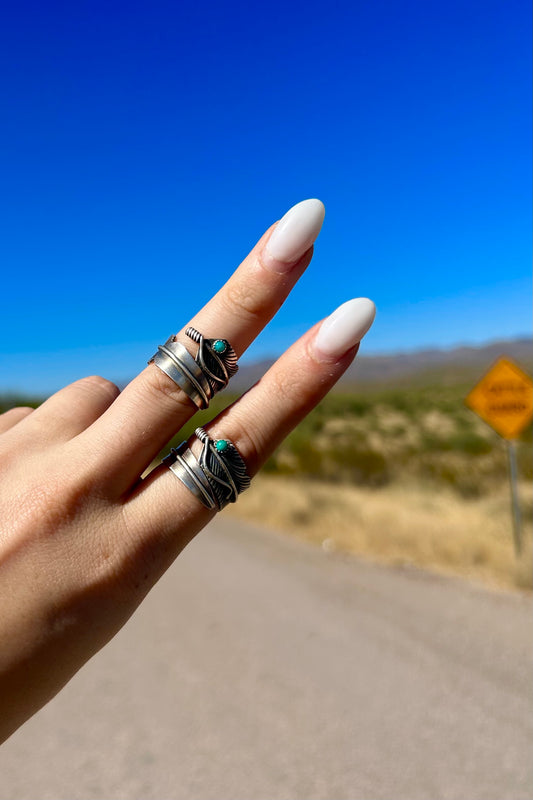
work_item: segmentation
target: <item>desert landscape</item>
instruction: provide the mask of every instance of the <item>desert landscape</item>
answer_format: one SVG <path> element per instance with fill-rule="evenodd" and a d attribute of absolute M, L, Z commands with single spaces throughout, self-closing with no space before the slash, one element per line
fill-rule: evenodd
<path fill-rule="evenodd" d="M 469 347 L 385 356 L 360 356 L 334 391 L 298 427 L 269 460 L 250 491 L 224 512 L 309 540 L 329 551 L 336 550 L 384 563 L 409 565 L 458 575 L 500 588 L 532 589 L 533 495 L 531 488 L 533 473 L 531 425 L 516 442 L 523 546 L 520 559 L 515 556 L 513 541 L 507 443 L 465 404 L 465 397 L 499 356 L 507 355 L 531 375 L 531 340 L 495 342 L 482 348 Z M 243 367 L 234 380 L 242 391 L 261 376 L 269 362 Z M 232 397 L 215 398 L 220 408 L 232 402 Z M 175 441 L 193 432 L 198 418 Z M 213 416 L 213 405 L 201 420 L 201 424 Z"/>

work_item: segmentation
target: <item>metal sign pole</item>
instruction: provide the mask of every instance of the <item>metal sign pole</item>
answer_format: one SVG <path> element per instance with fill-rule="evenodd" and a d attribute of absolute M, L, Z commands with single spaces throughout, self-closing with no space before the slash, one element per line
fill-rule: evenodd
<path fill-rule="evenodd" d="M 518 486 L 516 446 L 516 439 L 533 418 L 533 380 L 517 364 L 502 356 L 469 393 L 465 403 L 507 441 L 511 492 L 511 507 L 515 556 L 519 558 L 522 551 L 521 517 L 518 493 Z"/>
<path fill-rule="evenodd" d="M 511 498 L 513 525 L 513 534 L 515 553 L 518 558 L 521 554 L 522 549 L 521 526 L 521 517 L 517 481 L 517 469 L 516 446 L 515 440 L 507 439 L 508 451 L 511 494 Z"/>

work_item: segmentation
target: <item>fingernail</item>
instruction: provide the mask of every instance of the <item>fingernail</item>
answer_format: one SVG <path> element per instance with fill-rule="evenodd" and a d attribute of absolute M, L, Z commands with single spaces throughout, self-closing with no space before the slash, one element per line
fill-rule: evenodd
<path fill-rule="evenodd" d="M 316 239 L 321 229 L 325 214 L 325 207 L 319 199 L 308 199 L 297 204 L 290 209 L 277 224 L 265 248 L 265 254 L 269 257 L 267 266 L 275 272 L 286 272 L 310 247 Z"/>
<path fill-rule="evenodd" d="M 360 341 L 370 328 L 375 318 L 376 308 L 373 302 L 367 298 L 357 298 L 346 302 L 340 306 L 328 317 L 323 321 L 315 339 L 314 346 L 318 356 L 324 356 L 328 358 L 338 358 L 343 355 Z"/>

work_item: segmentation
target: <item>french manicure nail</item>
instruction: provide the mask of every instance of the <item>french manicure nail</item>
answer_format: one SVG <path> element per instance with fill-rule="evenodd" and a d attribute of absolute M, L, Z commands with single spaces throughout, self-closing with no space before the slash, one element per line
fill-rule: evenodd
<path fill-rule="evenodd" d="M 325 214 L 325 207 L 319 199 L 307 199 L 293 206 L 277 224 L 265 248 L 266 254 L 270 257 L 267 266 L 277 272 L 286 272 L 310 247 L 316 239 L 321 229 Z"/>
<path fill-rule="evenodd" d="M 348 301 L 341 305 L 328 317 L 322 322 L 315 339 L 314 346 L 318 356 L 324 356 L 328 358 L 339 358 L 360 341 L 370 328 L 375 318 L 376 308 L 373 302 L 367 298 L 357 298 Z"/>

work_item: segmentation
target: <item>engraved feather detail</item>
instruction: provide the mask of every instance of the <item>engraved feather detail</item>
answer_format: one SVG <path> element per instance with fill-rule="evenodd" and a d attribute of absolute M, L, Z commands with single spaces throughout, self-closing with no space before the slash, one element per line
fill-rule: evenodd
<path fill-rule="evenodd" d="M 247 473 L 246 465 L 236 448 L 231 442 L 227 441 L 227 448 L 223 452 L 222 458 L 230 469 L 231 475 L 237 490 L 238 495 L 250 486 L 251 480 Z"/>
<path fill-rule="evenodd" d="M 185 332 L 198 346 L 198 351 L 195 360 L 204 372 L 214 394 L 224 388 L 228 383 L 230 379 L 238 370 L 237 355 L 228 341 L 224 339 L 207 339 L 193 327 L 188 327 Z"/>
<path fill-rule="evenodd" d="M 207 477 L 219 504 L 219 508 L 223 508 L 228 502 L 235 502 L 239 494 L 250 486 L 251 480 L 247 473 L 245 464 L 236 447 L 228 440 L 222 439 L 214 441 L 208 435 L 203 428 L 197 428 L 195 434 L 202 443 L 203 447 L 199 459 L 199 463 Z"/>

